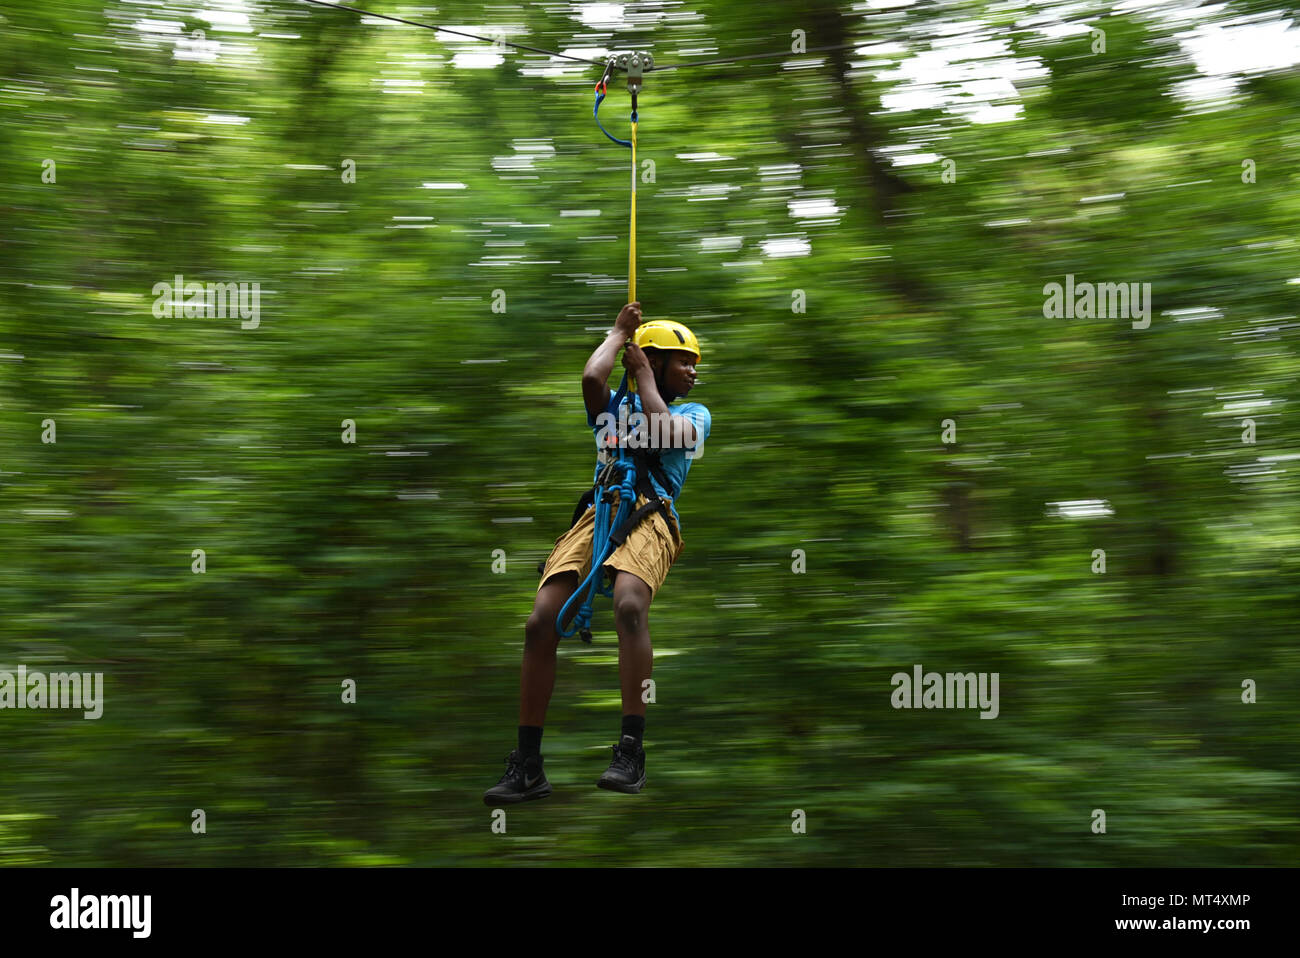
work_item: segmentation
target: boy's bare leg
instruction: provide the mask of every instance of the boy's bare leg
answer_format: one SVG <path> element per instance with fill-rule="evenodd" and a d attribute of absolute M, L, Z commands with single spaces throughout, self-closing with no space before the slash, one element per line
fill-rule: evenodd
<path fill-rule="evenodd" d="M 648 612 L 653 593 L 649 585 L 634 574 L 621 571 L 616 574 L 613 590 L 615 620 L 619 641 L 619 663 L 622 709 L 621 731 L 610 765 L 597 782 L 597 786 L 604 789 L 631 794 L 639 793 L 645 784 L 645 752 L 641 745 L 645 725 L 646 703 L 642 700 L 644 682 L 651 676 L 653 656 L 648 625 Z"/>
<path fill-rule="evenodd" d="M 646 716 L 646 704 L 643 700 L 643 682 L 652 676 L 653 654 L 648 624 L 648 612 L 653 595 L 650 586 L 636 575 L 620 571 L 616 576 L 613 592 L 614 615 L 619 642 L 619 668 L 623 715 Z"/>
<path fill-rule="evenodd" d="M 560 638 L 556 625 L 557 615 L 579 585 L 578 573 L 570 571 L 558 574 L 550 578 L 537 593 L 533 609 L 525 627 L 525 642 L 521 672 L 519 726 L 544 726 L 545 716 L 554 687 L 556 671 L 556 652 Z"/>
<path fill-rule="evenodd" d="M 525 626 L 525 645 L 521 670 L 520 715 L 519 748 L 508 755 L 506 772 L 497 784 L 484 793 L 484 803 L 490 806 L 508 805 L 545 798 L 552 794 L 552 788 L 542 769 L 542 759 L 538 751 L 543 723 L 554 685 L 556 669 L 556 651 L 560 637 L 556 627 L 556 618 L 564 604 L 577 588 L 579 581 L 576 571 L 553 575 L 536 594 L 533 610 Z"/>

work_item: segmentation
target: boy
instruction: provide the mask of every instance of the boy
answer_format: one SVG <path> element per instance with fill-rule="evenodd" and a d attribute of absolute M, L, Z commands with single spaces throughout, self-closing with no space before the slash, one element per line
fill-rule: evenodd
<path fill-rule="evenodd" d="M 649 512 L 605 562 L 613 583 L 614 618 L 619 641 L 619 667 L 623 716 L 621 734 L 610 765 L 596 785 L 624 793 L 639 793 L 645 782 L 643 681 L 651 675 L 652 651 L 648 626 L 648 608 L 683 547 L 673 498 L 679 495 L 692 461 L 700 456 L 712 422 L 706 406 L 691 402 L 668 409 L 669 402 L 686 395 L 694 385 L 700 353 L 697 338 L 683 324 L 657 320 L 641 326 L 641 305 L 634 301 L 623 308 L 612 330 L 588 360 L 581 380 L 588 425 L 595 432 L 601 456 L 596 467 L 598 476 L 607 460 L 602 441 L 613 432 L 608 408 L 611 395 L 607 382 L 620 346 L 625 346 L 622 363 L 639 390 L 625 398 L 631 412 L 644 412 L 651 425 L 647 444 L 658 461 L 650 471 L 650 483 L 667 508 Z M 592 504 L 557 542 L 544 567 L 531 616 L 525 627 L 517 749 L 507 759 L 507 773 L 483 796 L 487 805 L 502 805 L 543 798 L 553 791 L 543 772 L 540 748 L 544 718 L 554 686 L 558 642 L 557 615 L 591 569 L 595 508 Z M 637 507 L 648 500 L 641 494 Z"/>

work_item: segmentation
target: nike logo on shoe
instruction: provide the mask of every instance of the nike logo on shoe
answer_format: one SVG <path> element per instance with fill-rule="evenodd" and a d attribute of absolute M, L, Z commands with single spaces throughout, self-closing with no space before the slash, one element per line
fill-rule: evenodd
<path fill-rule="evenodd" d="M 525 783 L 524 781 L 525 788 L 532 788 L 540 781 L 542 776 L 540 775 L 531 778 L 525 775 Z"/>

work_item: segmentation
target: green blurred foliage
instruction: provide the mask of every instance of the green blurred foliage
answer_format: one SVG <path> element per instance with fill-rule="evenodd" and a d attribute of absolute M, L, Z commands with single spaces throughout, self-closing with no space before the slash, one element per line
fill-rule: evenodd
<path fill-rule="evenodd" d="M 486 16 L 476 4 L 375 9 L 467 29 L 509 25 L 508 39 L 553 50 L 653 48 L 659 64 L 785 49 L 801 28 L 810 47 L 860 41 L 855 50 L 652 73 L 640 102 L 639 158 L 655 161 L 655 181 L 638 184 L 638 292 L 647 316 L 686 321 L 704 344 L 697 398 L 712 409 L 714 432 L 680 499 L 686 549 L 651 611 L 658 693 L 647 727 L 649 789 L 634 800 L 593 789 L 618 728 L 616 642 L 607 605 L 598 606 L 595 648 L 565 642 L 544 745 L 554 798 L 509 811 L 507 835 L 493 835 L 481 799 L 513 743 L 520 649 L 540 561 L 561 532 L 593 464 L 578 385 L 582 365 L 626 298 L 628 157 L 591 122 L 591 87 L 601 71 L 514 50 L 483 70 L 452 59 L 486 46 L 284 0 L 230 3 L 52 0 L 2 12 L 0 102 L 0 668 L 103 671 L 105 713 L 1 711 L 0 865 L 1284 865 L 1296 862 L 1298 603 L 1296 361 L 1297 75 L 1293 67 L 1243 76 L 1230 101 L 1204 103 L 1180 92 L 1198 71 L 1176 39 L 1191 20 L 1092 7 L 1108 51 L 1093 55 L 1088 34 L 1044 35 L 1065 8 L 980 2 L 629 5 L 635 26 L 582 25 L 576 4 L 531 4 Z M 1018 62 L 1026 72 L 986 105 L 1020 107 L 998 122 L 974 122 L 968 90 L 940 83 L 947 107 L 898 100 L 901 64 L 962 39 L 1001 43 L 975 60 Z M 1001 715 L 891 709 L 892 673 L 925 670 L 1000 673 Z M 203 282 L 259 282 L 261 322 L 154 317 L 152 287 L 178 274 Z M 1151 328 L 1120 319 L 1044 319 L 1044 284 L 1078 280 L 1152 284 Z M 1202 9 L 1196 23 L 1288 10 L 1255 2 Z M 601 118 L 626 136 L 626 93 L 614 82 Z M 1049 504 L 1104 499 L 1108 515 L 1079 516 Z M 206 810 L 207 834 L 190 834 L 192 809 Z M 1107 810 L 1107 834 L 1090 832 L 1092 809 Z M 808 834 L 791 834 L 792 810 L 807 812 Z M 357 704 L 340 703 L 343 679 L 357 681 Z M 507 574 L 491 574 L 493 549 L 507 552 Z M 206 550 L 207 573 L 191 573 L 192 549 Z"/>

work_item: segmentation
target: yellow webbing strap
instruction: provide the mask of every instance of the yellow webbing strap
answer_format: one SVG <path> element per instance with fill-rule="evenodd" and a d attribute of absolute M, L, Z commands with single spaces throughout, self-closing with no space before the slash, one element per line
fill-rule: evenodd
<path fill-rule="evenodd" d="M 631 126 L 632 157 L 630 242 L 629 257 L 629 302 L 636 302 L 636 165 L 637 123 L 633 122 Z"/>
<path fill-rule="evenodd" d="M 631 172 L 631 210 L 629 260 L 629 285 L 628 302 L 636 302 L 636 191 L 637 169 L 636 160 L 637 122 L 632 122 L 631 127 L 632 157 Z M 629 379 L 629 392 L 636 392 L 636 383 L 634 377 Z"/>

